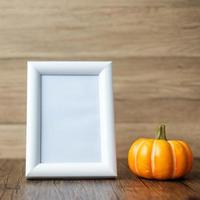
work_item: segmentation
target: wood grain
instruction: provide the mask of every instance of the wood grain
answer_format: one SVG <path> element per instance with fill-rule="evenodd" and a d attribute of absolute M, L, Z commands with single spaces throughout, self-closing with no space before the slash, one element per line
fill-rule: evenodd
<path fill-rule="evenodd" d="M 200 105 L 200 92 L 199 88 L 200 84 L 200 58 L 151 58 L 140 58 L 118 59 L 113 60 L 113 78 L 115 102 L 116 133 L 118 141 L 122 142 L 118 144 L 118 157 L 126 157 L 128 148 L 132 140 L 142 136 L 149 137 L 153 137 L 154 131 L 160 122 L 166 122 L 168 126 L 168 135 L 170 139 L 177 138 L 187 140 L 194 149 L 194 154 L 198 157 L 199 141 Z M 24 158 L 25 152 L 25 131 L 26 95 L 26 61 L 23 59 L 5 59 L 0 61 L 0 124 L 0 134 L 1 138 L 0 143 L 0 157 L 5 158 Z"/>
<path fill-rule="evenodd" d="M 192 173 L 184 178 L 177 181 L 157 181 L 141 179 L 130 173 L 130 171 L 127 166 L 126 160 L 122 159 L 118 160 L 118 179 L 92 180 L 37 180 L 27 181 L 24 177 L 24 160 L 13 160 L 1 159 L 0 162 L 0 199 L 14 199 L 19 200 L 24 199 L 28 200 L 31 199 L 50 199 L 48 200 L 55 199 L 61 200 L 68 199 L 85 199 L 89 200 L 102 199 L 108 200 L 113 199 L 132 199 L 143 200 L 147 198 L 152 199 L 168 200 L 175 199 L 179 200 L 186 199 L 191 199 L 198 200 L 200 195 L 200 160 L 195 158 L 194 167 Z"/>
<path fill-rule="evenodd" d="M 0 44 L 0 58 L 18 58 L 39 57 L 44 59 L 51 58 L 62 58 L 68 56 L 74 59 L 78 59 L 82 57 L 92 58 L 96 57 L 107 56 L 111 58 L 139 56 L 200 56 L 200 37 L 199 33 L 200 29 L 200 4 L 198 0 L 190 1 L 185 0 L 167 1 L 152 0 L 132 1 L 124 0 L 98 1 L 87 0 L 83 3 L 78 0 L 69 1 L 63 0 L 53 1 L 55 0 L 44 0 L 39 2 L 28 0 L 17 0 L 10 2 L 4 0 L 0 2 L 0 25 L 1 29 Z"/>
<path fill-rule="evenodd" d="M 154 132 L 158 125 L 157 123 L 116 123 L 116 130 L 117 152 L 117 158 L 127 159 L 128 150 L 132 142 L 136 139 L 140 137 L 154 138 Z M 25 125 L 21 124 L 15 124 L 11 125 L 0 125 L 0 158 L 25 158 Z M 179 139 L 187 141 L 190 145 L 192 149 L 194 156 L 199 157 L 200 142 L 200 128 L 198 124 L 192 123 L 185 123 L 184 125 L 181 123 L 168 123 L 167 130 L 167 135 L 168 139 Z"/>
<path fill-rule="evenodd" d="M 0 125 L 0 158 L 25 158 L 25 125 L 21 125 L 20 124 L 16 125 Z"/>
<path fill-rule="evenodd" d="M 200 84 L 200 58 L 153 58 L 135 58 L 113 59 L 113 77 L 115 104 L 116 122 L 127 122 L 132 123 L 136 122 L 141 123 L 147 123 L 151 122 L 158 123 L 162 121 L 170 123 L 185 123 L 189 122 L 198 123 L 200 122 L 200 92 L 199 88 Z M 2 59 L 0 63 L 0 123 L 3 124 L 25 123 L 26 103 L 26 59 Z M 102 60 L 107 60 L 110 58 L 106 57 Z"/>

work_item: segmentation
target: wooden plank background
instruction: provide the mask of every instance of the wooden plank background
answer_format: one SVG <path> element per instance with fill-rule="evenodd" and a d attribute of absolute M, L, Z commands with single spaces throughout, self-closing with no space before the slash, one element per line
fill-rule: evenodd
<path fill-rule="evenodd" d="M 103 0 L 99 1 L 89 0 L 82 1 L 78 0 L 45 0 L 41 1 L 21 0 L 14 0 L 10 1 L 2 0 L 0 4 L 0 133 L 0 158 L 23 158 L 25 153 L 26 73 L 26 60 L 113 60 L 113 77 L 115 101 L 117 145 L 118 157 L 126 157 L 129 144 L 136 138 L 141 136 L 152 137 L 155 129 L 159 123 L 165 121 L 168 127 L 169 138 L 178 138 L 187 140 L 193 148 L 194 155 L 198 156 L 200 136 L 200 29 L 200 1 L 196 0 L 133 0 Z"/>

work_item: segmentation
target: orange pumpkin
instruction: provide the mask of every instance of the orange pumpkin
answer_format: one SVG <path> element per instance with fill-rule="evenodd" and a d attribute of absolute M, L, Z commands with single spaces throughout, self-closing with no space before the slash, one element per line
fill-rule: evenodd
<path fill-rule="evenodd" d="M 162 180 L 179 178 L 185 175 L 191 171 L 193 158 L 191 149 L 187 143 L 183 141 L 177 140 L 166 140 L 165 125 L 161 125 L 158 130 L 156 134 L 156 139 L 141 138 L 137 140 L 132 144 L 128 153 L 128 164 L 131 171 L 137 175 L 145 178 Z"/>

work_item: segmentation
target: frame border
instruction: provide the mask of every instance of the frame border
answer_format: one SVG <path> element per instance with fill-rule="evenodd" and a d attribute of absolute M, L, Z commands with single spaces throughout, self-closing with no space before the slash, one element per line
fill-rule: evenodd
<path fill-rule="evenodd" d="M 94 177 L 98 178 L 111 177 L 117 177 L 116 156 L 116 147 L 115 140 L 114 119 L 113 98 L 112 79 L 112 61 L 37 61 L 27 61 L 27 117 L 26 140 L 26 179 L 39 178 L 60 178 L 64 177 L 67 178 L 88 177 L 86 178 Z M 41 96 L 41 81 L 40 76 L 44 74 L 47 75 L 57 75 L 61 74 L 72 75 L 99 75 L 99 90 L 100 112 L 100 123 L 101 145 L 102 162 L 61 163 L 41 163 L 40 160 L 41 151 L 40 132 L 41 123 L 40 114 L 41 110 L 40 106 Z"/>

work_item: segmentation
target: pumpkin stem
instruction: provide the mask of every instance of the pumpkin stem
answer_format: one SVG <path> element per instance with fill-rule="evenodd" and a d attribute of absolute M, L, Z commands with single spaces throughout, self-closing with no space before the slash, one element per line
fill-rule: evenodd
<path fill-rule="evenodd" d="M 166 135 L 166 129 L 165 124 L 161 124 L 157 131 L 156 132 L 156 139 L 160 139 L 167 140 Z"/>

